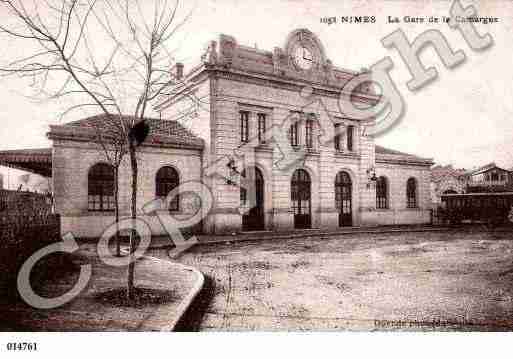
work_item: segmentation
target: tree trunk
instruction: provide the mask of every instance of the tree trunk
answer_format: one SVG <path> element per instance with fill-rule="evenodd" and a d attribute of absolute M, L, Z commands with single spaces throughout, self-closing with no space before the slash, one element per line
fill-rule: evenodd
<path fill-rule="evenodd" d="M 115 236 L 116 248 L 116 256 L 119 257 L 121 256 L 120 246 L 119 225 L 119 166 L 114 167 L 114 178 L 114 189 L 115 211 L 116 232 Z"/>
<path fill-rule="evenodd" d="M 135 144 L 133 139 L 129 139 L 129 155 L 131 167 L 132 176 L 131 193 L 131 218 L 133 221 L 132 229 L 130 230 L 129 249 L 129 261 L 128 270 L 127 277 L 128 275 L 127 284 L 127 295 L 128 299 L 132 299 L 134 292 L 134 279 L 135 263 L 133 259 L 133 253 L 136 247 L 135 243 L 137 234 L 135 229 L 135 220 L 137 216 L 137 185 L 138 169 Z"/>

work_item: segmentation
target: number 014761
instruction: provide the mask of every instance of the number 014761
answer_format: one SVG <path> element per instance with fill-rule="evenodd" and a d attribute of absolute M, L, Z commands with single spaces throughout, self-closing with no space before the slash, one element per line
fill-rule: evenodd
<path fill-rule="evenodd" d="M 11 342 L 7 343 L 6 348 L 9 351 L 37 351 L 37 343 L 35 342 Z"/>

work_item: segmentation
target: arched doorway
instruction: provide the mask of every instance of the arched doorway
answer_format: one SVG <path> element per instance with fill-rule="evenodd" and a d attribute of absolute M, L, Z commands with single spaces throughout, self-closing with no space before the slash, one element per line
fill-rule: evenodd
<path fill-rule="evenodd" d="M 339 226 L 352 226 L 352 184 L 351 179 L 348 173 L 343 171 L 337 173 L 335 181 L 335 197 L 336 207 L 339 211 Z"/>
<path fill-rule="evenodd" d="M 294 227 L 300 229 L 311 228 L 311 180 L 309 175 L 304 169 L 298 169 L 293 174 L 291 181 L 291 197 L 294 214 Z"/>
<path fill-rule="evenodd" d="M 249 197 L 252 193 L 247 189 L 254 190 L 255 198 L 254 206 L 242 215 L 242 229 L 245 231 L 265 230 L 265 224 L 264 197 L 265 194 L 264 187 L 264 179 L 261 172 L 258 168 L 254 168 L 254 181 L 251 181 L 251 174 L 246 178 L 247 171 L 245 169 L 241 174 L 241 182 L 245 188 L 240 188 L 240 196 L 241 206 L 251 205 Z"/>

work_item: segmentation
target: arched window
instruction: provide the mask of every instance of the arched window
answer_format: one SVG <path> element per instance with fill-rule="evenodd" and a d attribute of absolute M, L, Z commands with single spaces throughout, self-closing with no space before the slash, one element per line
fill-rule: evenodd
<path fill-rule="evenodd" d="M 335 180 L 335 207 L 341 209 L 345 207 L 350 206 L 351 196 L 351 188 L 352 184 L 351 179 L 348 173 L 344 171 L 341 171 L 337 173 Z"/>
<path fill-rule="evenodd" d="M 407 208 L 416 208 L 417 206 L 417 186 L 415 178 L 409 178 L 407 181 L 406 187 L 407 201 Z"/>
<path fill-rule="evenodd" d="M 376 181 L 376 208 L 380 209 L 384 209 L 388 208 L 388 188 L 387 180 L 384 176 L 380 176 Z"/>
<path fill-rule="evenodd" d="M 88 211 L 113 211 L 115 207 L 114 194 L 114 169 L 111 165 L 104 163 L 98 163 L 89 169 L 88 178 Z"/>
<path fill-rule="evenodd" d="M 179 176 L 177 171 L 171 167 L 167 166 L 159 169 L 156 176 L 156 197 L 160 198 L 165 199 L 171 191 L 179 185 Z M 179 211 L 179 196 L 178 194 L 174 196 L 169 204 L 169 211 Z"/>

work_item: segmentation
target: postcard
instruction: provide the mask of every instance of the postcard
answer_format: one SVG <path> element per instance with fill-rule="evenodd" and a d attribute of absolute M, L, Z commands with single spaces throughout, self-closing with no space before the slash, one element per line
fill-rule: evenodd
<path fill-rule="evenodd" d="M 184 349 L 171 355 L 211 355 L 216 347 L 252 355 L 291 354 L 275 350 L 281 337 L 300 356 L 321 355 L 306 348 L 303 334 L 336 353 L 341 341 L 354 342 L 359 353 L 370 342 L 383 338 L 382 345 L 428 332 L 443 341 L 449 333 L 464 333 L 465 344 L 447 343 L 444 352 L 464 347 L 472 356 L 480 353 L 476 346 L 488 331 L 500 336 L 513 331 L 513 92 L 512 88 L 513 2 L 504 0 L 328 0 L 324 1 L 168 0 L 0 0 L 0 83 L 2 128 L 0 132 L 0 309 L 1 352 L 7 355 L 73 353 L 90 356 L 111 339 L 113 354 L 142 355 L 181 344 Z M 198 344 L 199 337 L 182 338 L 178 332 L 214 332 L 211 346 Z M 233 347 L 229 332 L 238 332 L 243 341 Z"/>

